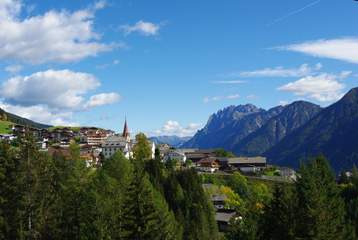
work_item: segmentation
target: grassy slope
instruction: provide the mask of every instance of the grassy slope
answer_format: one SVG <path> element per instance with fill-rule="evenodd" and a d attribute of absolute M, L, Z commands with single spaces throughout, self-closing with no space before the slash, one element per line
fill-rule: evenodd
<path fill-rule="evenodd" d="M 6 121 L 0 120 L 0 133 L 2 134 L 6 134 L 11 133 L 11 127 L 13 123 Z"/>

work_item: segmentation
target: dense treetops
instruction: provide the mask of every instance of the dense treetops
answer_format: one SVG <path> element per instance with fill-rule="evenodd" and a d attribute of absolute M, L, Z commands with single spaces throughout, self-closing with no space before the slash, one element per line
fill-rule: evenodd
<path fill-rule="evenodd" d="M 137 145 L 134 152 L 134 158 L 129 160 L 119 152 L 96 169 L 87 167 L 84 161 L 80 160 L 78 146 L 73 142 L 70 147 L 71 153 L 71 159 L 66 159 L 60 155 L 50 156 L 37 150 L 36 146 L 30 137 L 21 140 L 18 148 L 2 142 L 0 146 L 0 239 L 137 239 L 217 239 L 218 233 L 211 204 L 204 192 L 201 185 L 201 180 L 195 171 L 189 170 L 177 171 L 173 169 L 167 169 L 158 158 L 151 160 L 149 143 L 144 135 L 140 133 L 137 137 Z"/>
<path fill-rule="evenodd" d="M 358 239 L 358 171 L 354 168 L 352 177 L 341 178 L 338 185 L 328 162 L 321 156 L 300 167 L 298 180 L 292 184 L 277 184 L 273 186 L 260 182 L 249 180 L 238 172 L 230 175 L 205 174 L 200 176 L 192 169 L 187 168 L 179 169 L 169 164 L 165 166 L 161 161 L 159 152 L 156 151 L 155 158 L 151 160 L 149 143 L 144 135 L 140 133 L 138 137 L 133 159 L 128 160 L 119 152 L 97 168 L 88 168 L 84 161 L 80 160 L 78 144 L 71 143 L 71 159 L 58 155 L 51 157 L 39 151 L 29 135 L 16 144 L 0 143 L 0 239 L 164 239 L 252 239 L 304 239 L 321 240 Z M 225 194 L 227 208 L 235 210 L 237 214 L 231 221 L 227 233 L 220 235 L 215 221 L 213 207 L 209 199 L 209 194 Z M 211 183 L 213 187 L 205 192 L 201 183 Z"/>

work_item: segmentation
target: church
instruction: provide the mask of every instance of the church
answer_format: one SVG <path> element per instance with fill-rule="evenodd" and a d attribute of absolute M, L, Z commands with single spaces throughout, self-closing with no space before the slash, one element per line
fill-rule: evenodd
<path fill-rule="evenodd" d="M 132 140 L 130 134 L 126 118 L 125 121 L 123 129 L 122 134 L 118 134 L 112 135 L 107 138 L 102 145 L 102 153 L 106 160 L 107 159 L 113 156 L 117 151 L 121 151 L 127 159 L 130 159 L 133 155 L 133 147 L 135 144 L 135 140 Z M 151 148 L 152 154 L 152 158 L 154 158 L 155 150 L 155 143 L 150 141 Z"/>
<path fill-rule="evenodd" d="M 129 159 L 133 155 L 132 151 L 133 141 L 131 141 L 130 134 L 127 123 L 127 119 L 125 121 L 122 134 L 117 134 L 110 136 L 106 139 L 102 145 L 102 150 L 103 156 L 107 159 L 113 156 L 117 151 L 121 151 L 124 155 L 125 157 Z"/>

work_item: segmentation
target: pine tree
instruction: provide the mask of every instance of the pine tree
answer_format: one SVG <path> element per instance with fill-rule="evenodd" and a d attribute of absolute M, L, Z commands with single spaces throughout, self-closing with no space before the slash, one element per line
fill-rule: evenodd
<path fill-rule="evenodd" d="M 182 205 L 182 211 L 184 214 L 184 235 L 186 239 L 213 239 L 213 240 L 218 238 L 218 231 L 216 222 L 214 216 L 214 212 L 213 207 L 210 201 L 208 195 L 204 191 L 201 184 L 201 180 L 198 175 L 193 169 L 186 170 L 180 171 L 177 174 L 178 181 L 183 189 L 184 197 Z"/>
<path fill-rule="evenodd" d="M 157 162 L 161 162 L 161 157 L 160 150 L 157 148 L 155 148 L 155 152 L 154 157 L 155 155 L 154 160 L 156 160 Z"/>
<path fill-rule="evenodd" d="M 98 234 L 96 231 L 95 223 L 97 211 L 95 207 L 96 201 L 96 197 L 94 192 L 91 188 L 91 169 L 87 169 L 85 162 L 81 160 L 66 159 L 62 156 L 56 156 L 57 160 L 61 160 L 56 164 L 60 169 L 56 174 L 59 184 L 59 198 L 56 205 L 58 222 L 57 223 L 57 239 L 97 239 Z"/>
<path fill-rule="evenodd" d="M 326 159 L 321 156 L 310 162 L 306 165 L 302 166 L 299 172 L 300 176 L 296 184 L 296 188 L 298 199 L 298 207 L 296 213 L 298 220 L 296 235 L 299 239 L 316 240 L 338 240 L 344 238 L 344 214 L 345 216 L 343 201 L 339 194 L 339 190 L 335 181 L 334 175 L 330 168 Z"/>
<path fill-rule="evenodd" d="M 121 152 L 116 152 L 111 158 L 106 160 L 102 166 L 97 171 L 92 183 L 92 188 L 96 196 L 96 208 L 98 212 L 96 217 L 95 224 L 98 234 L 98 239 L 120 239 L 122 203 L 124 194 L 125 187 L 127 186 L 129 179 L 129 175 L 132 167 L 128 159 L 125 158 Z"/>
<path fill-rule="evenodd" d="M 345 201 L 346 209 L 347 214 L 346 219 L 347 222 L 346 225 L 348 228 L 350 227 L 353 233 L 357 238 L 358 236 L 358 168 L 354 167 L 352 172 L 352 176 L 348 179 L 348 183 L 343 185 L 344 187 L 343 191 L 342 192 L 342 197 L 343 197 Z"/>
<path fill-rule="evenodd" d="M 296 208 L 295 203 L 296 203 L 293 189 L 290 186 L 284 185 L 275 186 L 273 198 L 266 208 L 265 212 L 260 225 L 263 231 L 261 239 L 270 240 L 291 240 L 295 239 L 295 223 L 296 215 L 295 210 Z"/>
<path fill-rule="evenodd" d="M 20 210 L 22 207 L 22 195 L 20 191 L 21 185 L 19 175 L 20 177 L 20 160 L 16 156 L 16 151 L 8 144 L 2 141 L 0 144 L 0 239 L 19 239 L 20 219 Z"/>
<path fill-rule="evenodd" d="M 40 157 L 38 152 L 37 147 L 32 134 L 29 130 L 26 130 L 25 136 L 20 142 L 20 149 L 19 153 L 21 166 L 20 167 L 21 172 L 19 176 L 21 183 L 21 194 L 23 194 L 23 199 L 21 212 L 21 222 L 22 226 L 19 232 L 21 238 L 25 238 L 34 239 L 37 234 L 34 224 L 36 202 L 34 193 L 37 181 L 36 174 L 37 165 Z"/>
<path fill-rule="evenodd" d="M 155 192 L 148 178 L 140 164 L 136 163 L 131 175 L 131 179 L 126 190 L 122 210 L 123 208 L 122 217 L 122 235 L 123 239 L 131 239 L 135 240 L 150 239 L 177 239 L 177 236 L 175 232 L 175 221 L 172 215 L 168 210 L 168 208 L 163 200 L 160 200 L 161 195 Z"/>
<path fill-rule="evenodd" d="M 152 159 L 145 162 L 145 170 L 148 174 L 150 181 L 155 188 L 157 190 L 162 193 L 163 193 L 163 185 L 165 180 L 164 175 L 164 166 L 161 162 L 156 159 Z"/>

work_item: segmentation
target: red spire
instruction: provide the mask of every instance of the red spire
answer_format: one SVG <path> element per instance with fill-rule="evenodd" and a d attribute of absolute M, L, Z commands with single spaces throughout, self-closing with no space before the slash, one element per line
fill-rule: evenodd
<path fill-rule="evenodd" d="M 125 119 L 124 127 L 123 131 L 122 136 L 126 138 L 129 137 L 129 132 L 127 124 L 127 120 Z"/>

